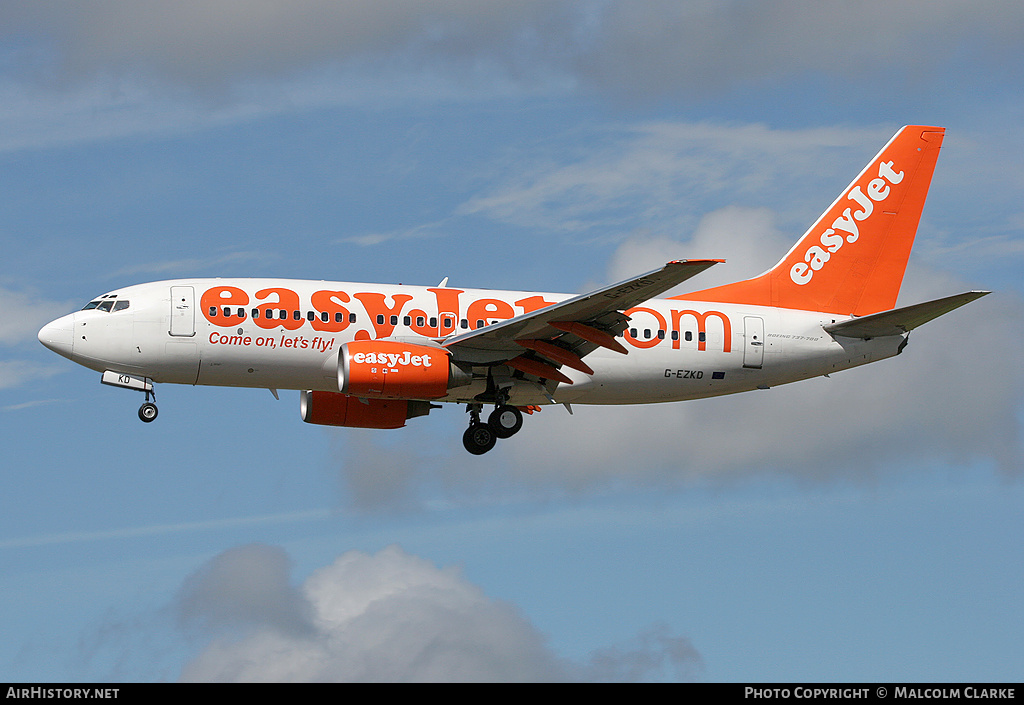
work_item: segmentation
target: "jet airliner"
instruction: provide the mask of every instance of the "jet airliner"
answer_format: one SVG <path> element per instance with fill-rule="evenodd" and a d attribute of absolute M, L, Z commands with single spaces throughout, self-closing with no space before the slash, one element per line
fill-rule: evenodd
<path fill-rule="evenodd" d="M 972 291 L 894 309 L 944 134 L 944 128 L 908 125 L 899 131 L 772 269 L 751 279 L 666 298 L 657 297 L 724 260 L 696 259 L 671 261 L 658 269 L 583 295 L 455 288 L 443 281 L 435 287 L 273 279 L 185 279 L 128 286 L 96 297 L 82 309 L 47 324 L 37 336 L 44 346 L 101 374 L 101 382 L 145 393 L 139 416 L 146 423 L 157 418 L 154 383 L 251 387 L 300 390 L 301 419 L 312 424 L 386 429 L 398 428 L 447 402 L 466 405 L 471 422 L 462 439 L 468 452 L 481 455 L 520 430 L 525 416 L 553 404 L 628 404 L 682 401 L 765 388 L 827 374 L 898 355 L 905 349 L 912 329 L 989 293 Z"/>

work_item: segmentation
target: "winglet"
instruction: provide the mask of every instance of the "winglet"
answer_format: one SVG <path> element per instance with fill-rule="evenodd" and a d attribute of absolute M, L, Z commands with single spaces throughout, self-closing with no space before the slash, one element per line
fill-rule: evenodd
<path fill-rule="evenodd" d="M 756 278 L 671 298 L 676 299 L 760 305 L 861 316 L 891 309 L 895 305 L 944 134 L 944 127 L 906 126 L 897 133 L 811 227 L 783 259 L 772 269 Z"/>

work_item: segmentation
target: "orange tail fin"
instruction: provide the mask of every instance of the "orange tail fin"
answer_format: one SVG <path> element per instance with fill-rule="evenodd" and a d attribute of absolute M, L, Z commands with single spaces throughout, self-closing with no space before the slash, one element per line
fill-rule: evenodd
<path fill-rule="evenodd" d="M 775 267 L 756 278 L 674 297 L 676 299 L 759 305 L 851 315 L 865 315 L 894 308 L 944 134 L 944 127 L 906 126 L 899 131 Z"/>

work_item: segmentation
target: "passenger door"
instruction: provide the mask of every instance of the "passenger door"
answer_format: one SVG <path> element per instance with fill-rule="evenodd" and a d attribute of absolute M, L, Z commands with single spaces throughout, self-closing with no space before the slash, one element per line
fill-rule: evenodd
<path fill-rule="evenodd" d="M 193 286 L 170 286 L 171 298 L 170 328 L 169 332 L 171 336 L 180 337 L 191 337 L 195 335 L 194 292 Z"/>

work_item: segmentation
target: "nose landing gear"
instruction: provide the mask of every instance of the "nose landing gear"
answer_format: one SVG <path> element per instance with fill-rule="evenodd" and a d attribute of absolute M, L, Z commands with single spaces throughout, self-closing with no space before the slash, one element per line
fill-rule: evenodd
<path fill-rule="evenodd" d="M 107 370 L 101 375 L 101 383 L 113 386 L 145 392 L 145 401 L 139 408 L 138 415 L 141 421 L 149 423 L 157 418 L 158 410 L 155 401 L 155 392 L 152 381 L 148 378 L 140 377 L 130 374 Z"/>
<path fill-rule="evenodd" d="M 158 409 L 155 403 L 155 393 L 151 390 L 146 392 L 146 400 L 140 407 L 137 414 L 142 422 L 149 423 L 155 420 L 158 414 Z M 151 394 L 153 398 L 152 403 L 150 399 Z"/>

